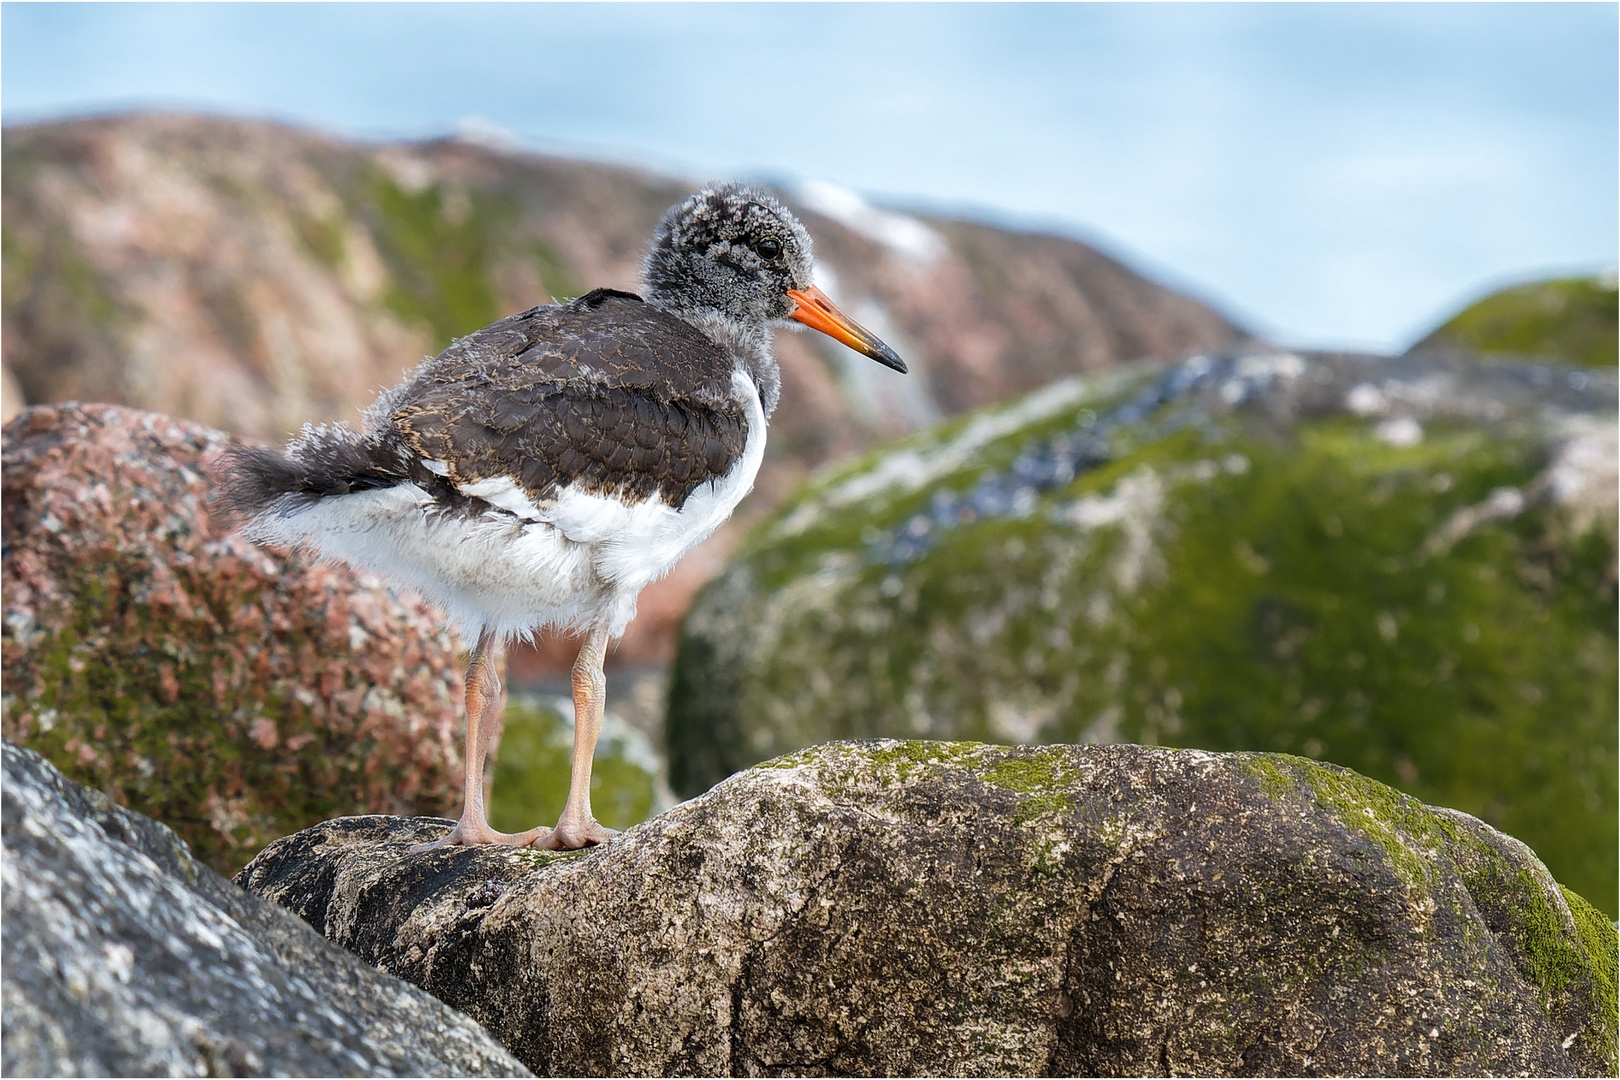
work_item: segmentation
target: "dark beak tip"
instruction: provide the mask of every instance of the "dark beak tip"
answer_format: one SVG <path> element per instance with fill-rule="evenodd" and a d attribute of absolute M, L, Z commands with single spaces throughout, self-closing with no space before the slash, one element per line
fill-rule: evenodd
<path fill-rule="evenodd" d="M 908 368 L 904 361 L 890 349 L 884 347 L 880 353 L 876 354 L 872 357 L 885 366 L 902 374 L 908 374 Z"/>

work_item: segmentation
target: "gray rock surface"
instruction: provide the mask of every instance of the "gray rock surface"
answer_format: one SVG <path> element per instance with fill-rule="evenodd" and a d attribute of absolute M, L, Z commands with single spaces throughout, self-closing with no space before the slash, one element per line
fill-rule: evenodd
<path fill-rule="evenodd" d="M 71 783 L 32 750 L 3 746 L 3 957 L 1 1067 L 5 1075 L 220 1076 L 243 1075 L 528 1075 L 525 1069 L 473 1021 L 325 941 L 296 917 L 234 885 L 194 859 L 167 827 L 112 804 L 103 794 Z"/>
<path fill-rule="evenodd" d="M 563 854 L 477 848 L 407 854 L 406 844 L 444 831 L 448 821 L 373 817 L 334 820 L 274 843 L 237 880 L 301 914 L 329 937 L 479 1019 L 536 1072 L 563 1075 L 1613 1074 L 1615 927 L 1552 879 L 1528 848 L 1464 814 L 1428 807 L 1346 770 L 1281 755 L 1221 754 L 1120 745 L 1031 748 L 883 741 L 828 744 L 751 770 L 593 850 Z"/>

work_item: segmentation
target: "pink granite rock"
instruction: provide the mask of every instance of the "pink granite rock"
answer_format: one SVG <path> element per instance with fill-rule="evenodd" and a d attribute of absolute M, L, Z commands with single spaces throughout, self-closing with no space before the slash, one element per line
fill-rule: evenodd
<path fill-rule="evenodd" d="M 454 642 L 441 617 L 412 595 L 398 593 L 374 577 L 254 547 L 210 513 L 207 465 L 229 441 L 227 434 L 167 416 L 111 405 L 70 403 L 26 409 L 4 428 L 3 731 L 5 738 L 40 751 L 69 776 L 171 826 L 210 864 L 230 874 L 270 840 L 335 815 L 371 812 L 441 814 L 456 805 L 462 767 L 455 734 L 461 683 Z"/>

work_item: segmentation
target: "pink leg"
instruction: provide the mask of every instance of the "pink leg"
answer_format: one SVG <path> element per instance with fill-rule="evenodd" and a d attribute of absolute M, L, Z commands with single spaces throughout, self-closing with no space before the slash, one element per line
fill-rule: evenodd
<path fill-rule="evenodd" d="M 605 828 L 595 821 L 590 804 L 590 782 L 593 754 L 601 729 L 605 698 L 604 655 L 608 640 L 606 628 L 593 630 L 579 654 L 572 672 L 573 694 L 575 706 L 575 734 L 570 787 L 566 805 L 556 828 L 533 842 L 534 847 L 567 850 L 607 842 L 617 835 L 616 831 Z"/>
<path fill-rule="evenodd" d="M 526 846 L 549 835 L 550 830 L 539 828 L 516 834 L 497 833 L 487 822 L 484 793 L 485 762 L 492 737 L 499 728 L 505 694 L 491 659 L 495 644 L 493 632 L 483 631 L 475 648 L 466 677 L 466 707 L 467 719 L 464 796 L 464 806 L 461 818 L 449 834 L 437 841 L 412 846 L 412 852 L 451 846 L 487 844 Z"/>

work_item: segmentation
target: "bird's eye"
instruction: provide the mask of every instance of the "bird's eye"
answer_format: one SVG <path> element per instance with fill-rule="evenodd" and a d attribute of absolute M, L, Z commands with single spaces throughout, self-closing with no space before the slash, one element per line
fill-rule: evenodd
<path fill-rule="evenodd" d="M 780 242 L 772 239 L 767 239 L 758 243 L 755 248 L 760 257 L 766 260 L 774 260 L 781 254 L 782 246 Z"/>

